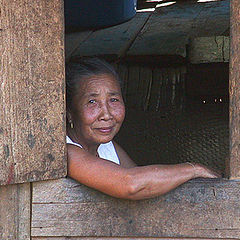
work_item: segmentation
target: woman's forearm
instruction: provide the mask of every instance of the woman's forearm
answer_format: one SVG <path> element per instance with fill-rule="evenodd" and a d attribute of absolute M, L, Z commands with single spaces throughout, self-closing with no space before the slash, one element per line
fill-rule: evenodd
<path fill-rule="evenodd" d="M 153 165 L 129 168 L 125 168 L 106 160 L 101 159 L 75 146 L 68 146 L 68 175 L 72 178 L 83 184 L 115 197 L 127 199 L 143 199 L 165 194 L 178 186 L 191 179 L 198 177 L 215 178 L 220 176 L 206 167 L 199 164 L 190 164 L 186 163 L 173 165 Z"/>
<path fill-rule="evenodd" d="M 164 194 L 168 192 L 191 179 L 198 177 L 205 177 L 214 178 L 219 177 L 219 175 L 207 168 L 203 166 L 198 164 L 192 165 L 193 164 L 183 163 L 185 164 L 167 165 L 153 165 L 142 167 L 138 167 L 129 169 L 130 178 L 131 192 L 129 198 L 135 200 L 148 198 Z"/>

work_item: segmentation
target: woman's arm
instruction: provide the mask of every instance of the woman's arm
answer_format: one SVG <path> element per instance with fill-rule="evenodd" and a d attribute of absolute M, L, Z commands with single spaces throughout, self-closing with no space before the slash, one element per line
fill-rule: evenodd
<path fill-rule="evenodd" d="M 187 181 L 194 178 L 198 177 L 215 178 L 220 176 L 202 165 L 195 164 L 194 167 L 189 164 L 165 165 L 154 165 L 139 167 L 125 168 L 106 160 L 94 156 L 74 145 L 67 144 L 68 152 L 68 172 L 69 176 L 83 184 L 96 189 L 114 197 L 136 200 L 154 197 L 166 193 Z"/>

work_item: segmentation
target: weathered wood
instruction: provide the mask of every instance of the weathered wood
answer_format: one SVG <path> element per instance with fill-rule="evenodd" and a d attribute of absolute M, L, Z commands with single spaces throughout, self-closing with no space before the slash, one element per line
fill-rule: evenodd
<path fill-rule="evenodd" d="M 184 238 L 180 237 L 176 238 L 163 238 L 155 237 L 157 238 L 147 237 L 140 237 L 142 238 L 136 237 L 129 237 L 125 238 L 119 237 L 69 237 L 48 237 L 43 237 L 37 238 L 39 237 L 33 237 L 32 240 L 134 240 L 132 239 L 137 240 L 214 240 L 214 239 L 216 240 L 216 238 Z M 224 240 L 233 240 L 233 238 L 224 238 Z"/>
<path fill-rule="evenodd" d="M 140 75 L 140 84 L 142 78 L 146 83 L 139 92 L 139 94 L 145 103 L 145 110 L 148 109 L 154 111 L 158 111 L 160 107 L 173 106 L 181 108 L 181 105 L 183 101 L 184 92 L 183 94 L 184 89 L 183 85 L 184 85 L 183 73 L 185 72 L 185 67 L 160 68 L 155 68 L 151 71 L 150 69 L 146 68 L 141 68 Z M 141 95 L 144 90 L 146 92 Z M 150 73 L 146 74 L 146 72 L 147 71 Z"/>
<path fill-rule="evenodd" d="M 229 174 L 230 178 L 240 178 L 240 119 L 240 80 L 239 82 L 240 76 L 240 18 L 240 14 L 239 10 L 240 6 L 240 2 L 237 0 L 232 0 L 231 3 L 231 45 L 230 50 L 231 48 L 230 73 L 230 161 L 228 169 L 230 170 Z"/>
<path fill-rule="evenodd" d="M 65 34 L 65 58 L 67 62 L 70 58 L 72 54 L 76 49 L 79 45 L 83 44 L 88 39 L 92 32 L 93 31 L 82 31 L 84 32 L 79 32 L 69 33 Z"/>
<path fill-rule="evenodd" d="M 126 65 L 120 64 L 119 64 L 117 68 L 117 72 L 122 82 L 122 92 L 124 99 L 125 101 L 126 99 L 126 97 L 128 85 L 128 67 Z"/>
<path fill-rule="evenodd" d="M 131 41 L 133 36 L 141 29 L 148 17 L 150 13 L 146 13 L 142 14 L 137 14 L 134 18 L 129 21 L 119 25 L 104 29 L 98 30 L 92 33 L 88 41 L 81 44 L 72 55 L 76 57 L 77 56 L 89 56 L 107 54 L 120 54 L 125 47 L 128 43 L 128 41 Z"/>
<path fill-rule="evenodd" d="M 161 100 L 160 101 L 160 106 L 163 110 L 165 108 L 169 105 L 169 101 L 167 91 L 168 88 L 167 87 L 169 81 L 168 78 L 168 69 L 166 68 L 162 70 L 162 86 L 160 96 Z"/>
<path fill-rule="evenodd" d="M 191 39 L 190 43 L 189 44 L 189 59 L 190 63 L 194 63 L 195 64 L 199 63 L 220 62 L 229 62 L 229 37 L 225 36 L 217 36 L 213 37 L 203 37 Z"/>
<path fill-rule="evenodd" d="M 160 103 L 160 96 L 162 81 L 162 73 L 161 69 L 157 68 L 153 70 L 153 76 L 151 92 L 150 97 L 149 109 L 154 111 L 158 111 Z"/>
<path fill-rule="evenodd" d="M 105 237 L 109 236 L 114 237 L 127 237 L 131 236 L 142 237 L 166 237 L 185 238 L 189 237 L 196 238 L 240 238 L 240 205 L 239 200 L 240 194 L 239 190 L 240 182 L 236 181 L 216 180 L 196 180 L 187 183 L 166 195 L 148 200 L 140 201 L 132 201 L 116 199 L 105 195 L 81 185 L 72 180 L 66 179 L 42 182 L 33 184 L 32 227 L 32 237 L 79 237 L 88 236 Z"/>
<path fill-rule="evenodd" d="M 221 1 L 203 3 L 199 3 L 195 1 L 177 1 L 177 3 L 170 6 L 156 8 L 155 13 L 139 12 L 131 21 L 112 27 L 95 31 L 88 40 L 88 41 L 80 45 L 78 49 L 74 50 L 73 56 L 87 56 L 109 54 L 116 54 L 119 56 L 124 56 L 126 52 L 129 55 L 176 55 L 186 57 L 186 47 L 189 38 L 202 37 L 206 37 L 229 34 L 229 10 L 230 0 L 223 0 Z"/>
<path fill-rule="evenodd" d="M 129 66 L 128 74 L 127 87 L 126 96 L 126 100 L 127 106 L 131 108 L 132 107 L 134 108 L 141 100 L 140 96 L 136 95 L 138 94 L 137 88 L 138 90 L 139 83 L 140 71 L 140 67 L 138 66 Z"/>
<path fill-rule="evenodd" d="M 47 179 L 59 178 L 66 175 L 66 161 L 64 151 L 65 147 L 64 130 L 65 132 L 64 109 L 64 64 L 63 23 L 63 1 L 59 0 L 40 0 L 31 2 L 26 0 L 12 1 L 0 0 L 1 15 L 0 20 L 0 65 L 1 69 L 0 82 L 0 166 L 0 185 Z"/>
<path fill-rule="evenodd" d="M 144 15 L 140 14 L 143 16 L 148 16 L 147 17 L 146 20 L 145 18 L 143 24 L 136 29 L 128 40 L 128 41 L 125 42 L 124 47 L 123 46 L 121 50 L 120 50 L 118 54 L 118 58 L 121 59 L 126 56 L 128 51 L 138 36 L 141 31 L 144 27 L 145 25 L 148 21 L 151 15 L 152 14 L 148 14 L 146 15 L 146 12 Z"/>
<path fill-rule="evenodd" d="M 0 189 L 0 239 L 7 240 L 30 240 L 30 225 L 31 218 L 30 214 L 31 204 L 31 194 L 30 183 L 25 183 L 27 184 L 22 184 L 6 186 L 1 186 Z"/>
<path fill-rule="evenodd" d="M 152 68 L 142 67 L 140 68 L 139 83 L 136 96 L 138 109 L 146 111 L 148 109 L 150 97 L 152 84 Z M 131 79 L 130 80 L 131 82 Z"/>
<path fill-rule="evenodd" d="M 229 28 L 229 0 L 220 1 L 205 3 L 198 3 L 195 1 L 177 1 L 177 3 L 170 6 L 157 8 L 148 21 L 140 33 L 128 52 L 128 55 L 180 55 L 186 58 L 186 46 L 190 37 L 203 37 L 221 35 Z"/>
<path fill-rule="evenodd" d="M 104 194 L 99 194 L 99 192 L 94 190 L 90 191 L 88 190 L 90 189 L 69 178 L 63 178 L 65 179 L 54 180 L 43 182 L 37 182 L 33 183 L 33 193 L 32 200 L 34 204 L 64 203 L 87 202 L 106 202 L 109 197 Z"/>

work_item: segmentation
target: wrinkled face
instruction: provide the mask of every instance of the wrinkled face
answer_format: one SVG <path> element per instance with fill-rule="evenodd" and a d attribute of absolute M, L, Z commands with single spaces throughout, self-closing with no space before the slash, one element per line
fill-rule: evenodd
<path fill-rule="evenodd" d="M 105 143 L 111 141 L 115 135 L 116 135 L 120 128 L 125 116 L 125 108 L 121 92 L 120 86 L 116 79 L 112 75 L 104 74 L 99 75 L 95 75 L 83 80 L 79 89 L 79 93 L 75 97 L 73 100 L 74 109 L 71 114 L 74 124 L 76 128 L 76 132 L 83 145 L 88 144 L 86 145 Z"/>

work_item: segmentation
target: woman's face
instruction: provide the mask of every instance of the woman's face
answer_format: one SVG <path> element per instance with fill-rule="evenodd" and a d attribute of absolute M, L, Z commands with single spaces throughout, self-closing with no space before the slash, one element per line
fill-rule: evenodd
<path fill-rule="evenodd" d="M 125 115 L 125 108 L 121 92 L 120 86 L 116 79 L 112 75 L 106 74 L 99 75 L 95 75 L 83 80 L 79 89 L 78 93 L 73 100 L 74 109 L 71 115 L 74 123 L 74 128 L 77 134 L 79 139 L 83 145 L 106 143 L 112 140 L 119 130 L 124 119 Z"/>

